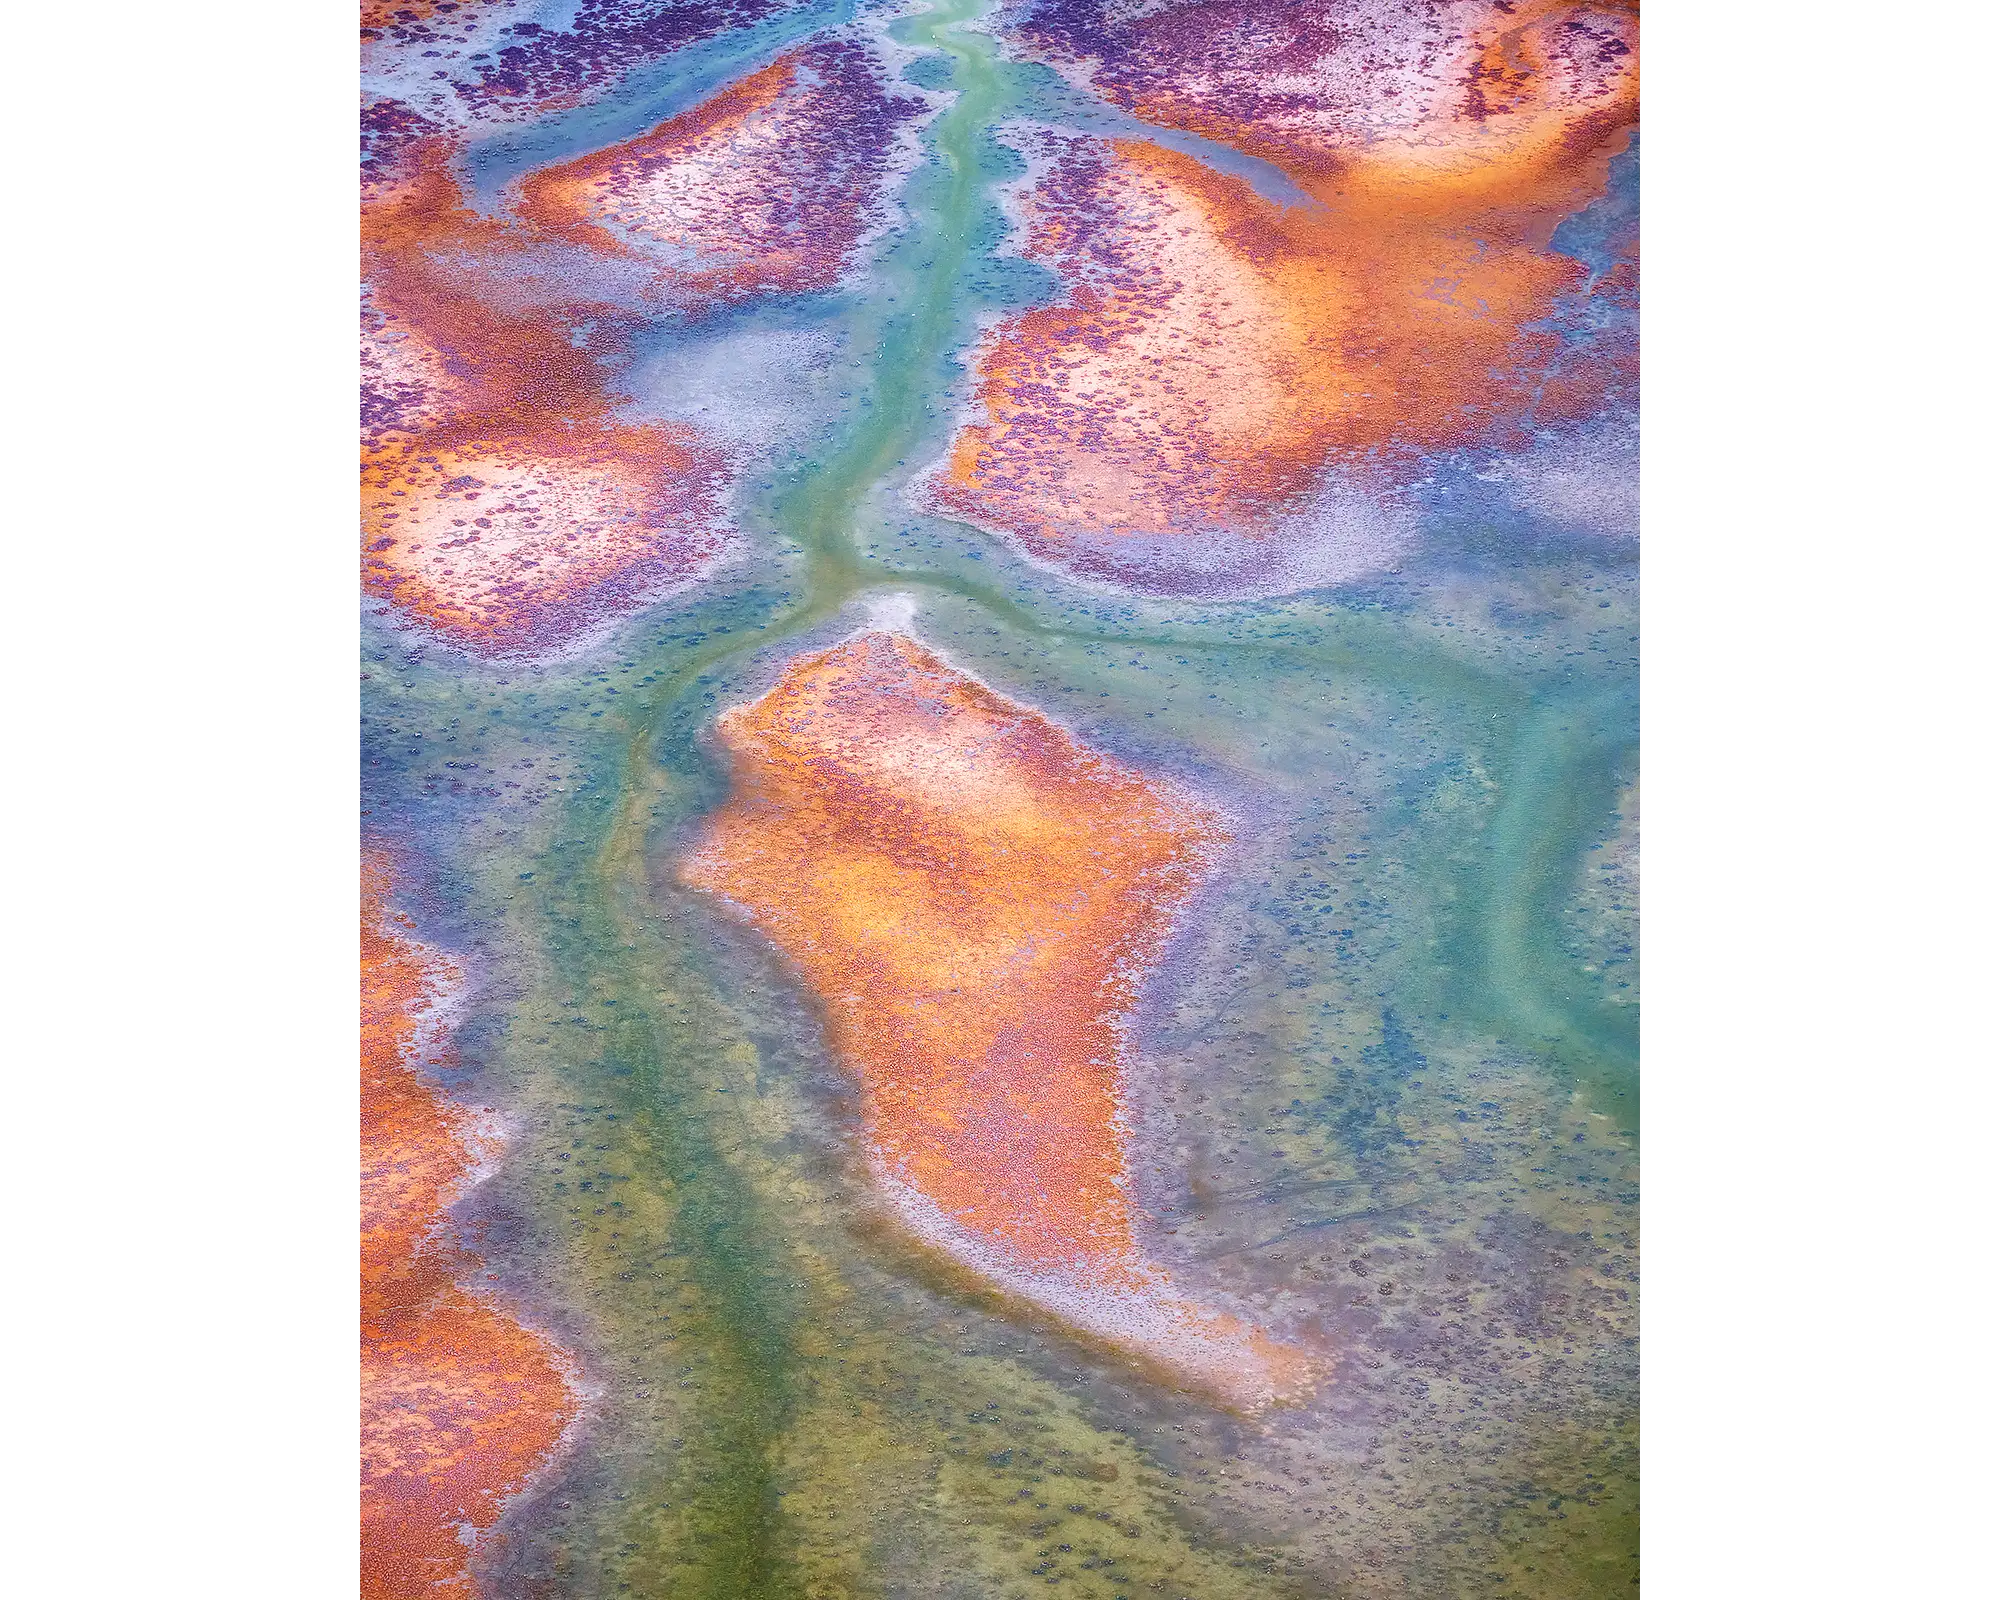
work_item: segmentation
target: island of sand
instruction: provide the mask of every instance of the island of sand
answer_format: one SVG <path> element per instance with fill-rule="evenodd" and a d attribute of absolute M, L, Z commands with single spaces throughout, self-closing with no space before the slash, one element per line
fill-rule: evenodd
<path fill-rule="evenodd" d="M 1236 1318 L 1196 1304 L 1143 1256 L 1135 1235 L 1121 1090 L 1131 1066 L 1125 1028 L 1139 985 L 1225 832 L 1209 809 L 1092 750 L 1034 710 L 1010 701 L 903 634 L 871 630 L 792 663 L 768 694 L 724 714 L 718 728 L 732 760 L 733 791 L 681 864 L 682 880 L 728 899 L 788 957 L 823 1004 L 831 1048 L 860 1084 L 864 1135 L 877 1182 L 907 1227 L 1011 1294 L 1237 1408 L 1253 1412 L 1310 1386 L 1315 1364 Z"/>

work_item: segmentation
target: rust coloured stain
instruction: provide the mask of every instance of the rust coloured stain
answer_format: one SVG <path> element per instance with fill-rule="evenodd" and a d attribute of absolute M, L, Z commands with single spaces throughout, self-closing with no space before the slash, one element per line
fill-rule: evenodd
<path fill-rule="evenodd" d="M 749 295 L 812 293 L 836 288 L 872 229 L 883 221 L 883 189 L 896 171 L 903 129 L 927 109 L 923 100 L 889 87 L 879 60 L 855 39 L 829 39 L 789 53 L 639 137 L 528 175 L 522 186 L 520 214 L 540 229 L 611 257 L 628 257 L 654 270 L 668 299 L 697 313 Z"/>
<path fill-rule="evenodd" d="M 1309 1386 L 1316 1364 L 1237 1319 L 1192 1303 L 1142 1253 L 1135 1235 L 1120 1077 L 1130 1067 L 1123 1024 L 1180 908 L 1226 833 L 1212 811 L 1091 750 L 1037 712 L 1006 699 L 903 634 L 874 630 L 793 663 L 769 694 L 719 719 L 733 765 L 733 794 L 680 865 L 683 880 L 731 900 L 792 960 L 824 1004 L 832 1048 L 861 1084 L 866 1139 L 877 1180 L 912 1229 L 1005 1289 L 1239 1407 L 1253 1411 Z"/>
<path fill-rule="evenodd" d="M 435 1040 L 434 1015 L 457 980 L 449 964 L 399 932 L 386 905 L 391 870 L 377 855 L 364 860 L 361 926 L 362 1028 L 361 1165 L 361 1594 L 364 1600 L 472 1594 L 470 1536 L 485 1531 L 557 1444 L 575 1408 L 557 1350 L 485 1298 L 469 1294 L 454 1281 L 479 1266 L 477 1258 L 441 1237 L 448 1209 L 494 1144 L 471 1111 L 442 1097 L 417 1070 L 419 1058 L 441 1063 L 448 1057 Z"/>
<path fill-rule="evenodd" d="M 1555 226 L 1603 192 L 1610 158 L 1625 147 L 1636 117 L 1636 58 L 1610 31 L 1627 20 L 1615 10 L 1601 19 L 1606 56 L 1579 63 L 1572 37 L 1584 9 L 1548 0 L 1467 35 L 1460 64 L 1439 74 L 1440 99 L 1409 125 L 1376 129 L 1332 104 L 1309 117 L 1262 82 L 1254 37 L 1236 40 L 1241 82 L 1218 70 L 1196 76 L 1201 92 L 1121 82 L 1116 65 L 1100 65 L 1098 84 L 1147 119 L 1227 143 L 1276 165 L 1312 203 L 1284 208 L 1189 156 L 1142 141 L 1028 131 L 1014 135 L 1039 168 L 1016 205 L 1023 253 L 1063 275 L 1063 301 L 1009 318 L 983 344 L 973 395 L 980 416 L 962 428 L 926 491 L 934 509 L 1011 538 L 1029 555 L 1068 573 L 1150 593 L 1231 596 L 1291 592 L 1393 564 L 1405 536 L 1385 507 L 1443 451 L 1524 445 L 1531 429 L 1586 417 L 1630 373 L 1613 358 L 1567 359 L 1549 318 L 1561 297 L 1584 290 L 1588 269 L 1547 247 Z"/>
<path fill-rule="evenodd" d="M 705 575 L 727 546 L 717 498 L 725 462 L 712 444 L 682 425 L 621 423 L 602 357 L 616 348 L 619 318 L 556 270 L 575 266 L 528 233 L 471 213 L 448 166 L 449 149 L 436 141 L 416 148 L 408 173 L 381 185 L 363 211 L 362 240 L 371 293 L 364 348 L 364 445 L 361 462 L 364 581 L 368 590 L 459 646 L 490 654 L 531 654 L 568 644 L 598 625 Z"/>

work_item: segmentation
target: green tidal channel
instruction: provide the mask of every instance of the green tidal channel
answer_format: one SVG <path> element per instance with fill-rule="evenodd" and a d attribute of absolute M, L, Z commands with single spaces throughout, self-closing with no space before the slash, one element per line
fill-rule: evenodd
<path fill-rule="evenodd" d="M 1564 552 L 1450 590 L 1201 608 L 1074 593 L 981 535 L 908 509 L 899 486 L 944 447 L 979 316 L 1053 292 L 1026 264 L 994 265 L 1005 227 L 994 190 L 1022 170 L 995 128 L 1041 109 L 1039 79 L 998 57 L 975 0 L 952 0 L 891 27 L 947 91 L 870 282 L 841 305 L 848 409 L 751 495 L 757 554 L 724 583 L 637 622 L 588 659 L 481 677 L 373 640 L 369 713 L 400 765 L 398 807 L 435 834 L 485 974 L 461 1050 L 510 1130 L 508 1154 L 472 1204 L 502 1288 L 576 1355 L 587 1415 L 574 1447 L 515 1507 L 481 1558 L 496 1592 L 572 1597 L 1516 1595 L 1538 1600 L 1632 1593 L 1636 1568 L 1633 1380 L 1621 1300 L 1636 1191 L 1636 1005 L 1616 985 L 1626 911 L 1592 888 L 1593 863 L 1615 850 L 1636 777 L 1635 577 L 1627 565 Z M 1347 1342 L 1338 1420 L 1226 1418 L 1008 1310 L 883 1227 L 851 1136 L 851 1103 L 820 1042 L 813 1004 L 757 941 L 672 877 L 676 849 L 727 786 L 709 735 L 719 708 L 759 691 L 779 662 L 861 626 L 866 601 L 909 595 L 923 638 L 1107 748 L 1218 784 L 1239 815 L 1242 853 L 1185 958 L 1193 1012 L 1144 1036 L 1187 1121 L 1184 1242 L 1234 1294 L 1326 1299 L 1328 1337 Z M 499 817 L 431 811 L 449 758 L 555 780 Z M 1527 1271 L 1542 1272 L 1562 1313 L 1509 1309 Z M 1419 1342 L 1462 1325 L 1458 1346 Z"/>

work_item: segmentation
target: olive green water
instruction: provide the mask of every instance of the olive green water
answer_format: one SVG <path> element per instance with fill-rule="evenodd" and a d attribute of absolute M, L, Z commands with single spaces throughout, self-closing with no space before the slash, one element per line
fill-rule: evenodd
<path fill-rule="evenodd" d="M 1614 1595 L 1635 1588 L 1636 1029 L 1625 868 L 1635 768 L 1634 573 L 1616 552 L 1543 546 L 1511 563 L 1452 561 L 1371 590 L 1240 607 L 1150 604 L 1071 589 L 980 535 L 909 510 L 900 485 L 941 448 L 978 315 L 1048 289 L 1028 268 L 999 262 L 995 186 L 1020 171 L 993 128 L 1036 107 L 1036 78 L 1003 62 L 962 0 L 895 25 L 957 97 L 937 117 L 876 272 L 832 312 L 843 340 L 821 434 L 750 487 L 751 553 L 719 581 L 564 664 L 489 670 L 371 631 L 366 692 L 370 829 L 424 840 L 435 866 L 433 937 L 466 955 L 477 988 L 461 1039 L 466 1097 L 500 1110 L 512 1140 L 497 1173 L 460 1209 L 512 1300 L 576 1355 L 585 1414 L 568 1449 L 480 1554 L 493 1593 L 554 1596 L 1131 1595 Z M 956 1279 L 881 1222 L 852 1142 L 849 1089 L 825 1054 L 810 1001 L 758 941 L 671 878 L 677 843 L 724 791 L 708 732 L 718 707 L 756 693 L 791 653 L 838 639 L 888 596 L 908 596 L 919 636 L 1093 743 L 1201 787 L 1237 819 L 1238 844 L 1148 996 L 1140 1035 L 1140 1190 L 1175 1269 L 1278 1327 L 1304 1328 L 1343 1358 L 1317 1401 L 1249 1424 L 1170 1391 Z"/>

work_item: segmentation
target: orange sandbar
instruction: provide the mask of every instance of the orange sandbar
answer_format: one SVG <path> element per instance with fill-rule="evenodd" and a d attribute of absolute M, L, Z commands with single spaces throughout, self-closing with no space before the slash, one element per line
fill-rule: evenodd
<path fill-rule="evenodd" d="M 366 421 L 361 462 L 364 583 L 455 643 L 487 653 L 534 653 L 557 647 L 706 573 L 727 545 L 718 495 L 725 464 L 719 450 L 684 425 L 623 423 L 602 357 L 616 348 L 620 318 L 578 279 L 569 303 L 530 288 L 572 265 L 531 233 L 470 212 L 447 168 L 449 148 L 436 141 L 417 148 L 410 169 L 372 195 L 362 214 L 364 265 L 373 303 L 364 358 L 376 404 Z"/>
<path fill-rule="evenodd" d="M 1030 554 L 1070 570 L 1157 592 L 1222 593 L 1280 590 L 1347 575 L 1335 549 L 1302 558 L 1301 546 L 1372 540 L 1370 559 L 1394 543 L 1382 527 L 1328 526 L 1329 481 L 1377 494 L 1422 473 L 1425 456 L 1473 444 L 1507 444 L 1531 412 L 1543 423 L 1587 413 L 1624 373 L 1571 360 L 1559 386 L 1548 381 L 1562 341 L 1547 321 L 1560 296 L 1583 286 L 1585 267 L 1546 248 L 1552 229 L 1603 191 L 1609 158 L 1625 145 L 1636 116 L 1636 69 L 1579 86 L 1564 70 L 1556 34 L 1574 7 L 1527 1 L 1461 42 L 1451 97 L 1396 134 L 1233 111 L 1227 99 L 1152 87 L 1132 99 L 1138 114 L 1234 145 L 1275 163 L 1318 204 L 1283 208 L 1190 157 L 1140 140 L 1044 139 L 1045 168 L 1023 201 L 1024 251 L 1065 275 L 1064 302 L 1010 319 L 983 346 L 974 395 L 985 417 L 963 428 L 932 488 L 937 508 L 1016 539 Z"/>
<path fill-rule="evenodd" d="M 1295 1391 L 1313 1376 L 1309 1362 L 1235 1319 L 1188 1303 L 1135 1243 L 1119 1082 L 1128 1062 L 1123 1028 L 1141 982 L 1224 829 L 1212 811 L 1089 749 L 1049 720 L 967 676 L 907 636 L 873 630 L 793 663 L 769 694 L 718 719 L 735 778 L 731 797 L 680 867 L 684 880 L 731 900 L 799 967 L 824 1004 L 831 1046 L 860 1082 L 871 1162 L 906 1222 L 966 1263 L 1100 1338 L 1174 1368 L 1189 1381 L 1250 1410 Z"/>
<path fill-rule="evenodd" d="M 490 1146 L 470 1112 L 439 1095 L 416 1069 L 426 1042 L 427 1020 L 456 978 L 449 965 L 398 932 L 386 905 L 391 873 L 382 857 L 368 857 L 363 866 L 361 930 L 361 1594 L 365 1600 L 471 1593 L 470 1548 L 461 1531 L 487 1529 L 557 1443 L 575 1408 L 557 1351 L 486 1300 L 459 1289 L 453 1278 L 477 1266 L 477 1259 L 441 1238 L 448 1209 Z"/>
<path fill-rule="evenodd" d="M 924 103 L 890 91 L 873 56 L 853 40 L 834 39 L 791 52 L 637 138 L 531 174 L 522 183 L 520 213 L 542 229 L 614 256 L 629 256 L 656 268 L 669 299 L 697 310 L 749 294 L 818 292 L 835 287 L 882 208 L 880 190 L 894 163 L 897 131 Z"/>

